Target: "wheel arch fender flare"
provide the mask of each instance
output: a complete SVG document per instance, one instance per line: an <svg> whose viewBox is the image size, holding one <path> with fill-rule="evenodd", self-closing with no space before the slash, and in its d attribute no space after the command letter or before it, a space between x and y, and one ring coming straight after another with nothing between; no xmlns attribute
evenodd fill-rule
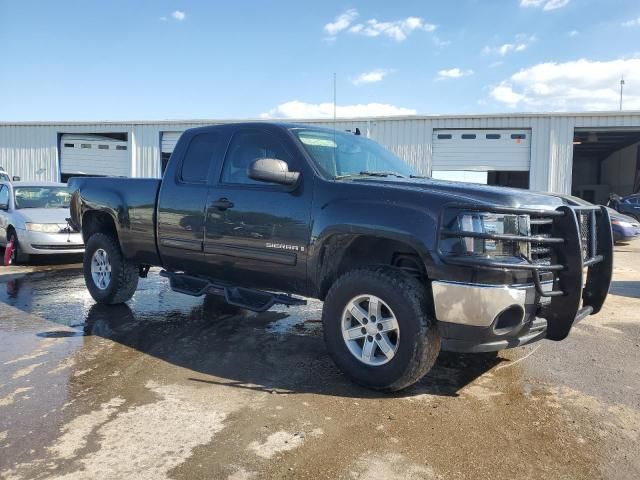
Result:
<svg viewBox="0 0 640 480"><path fill-rule="evenodd" d="M398 242L409 247L418 254L428 275L431 266L435 264L433 250L435 245L439 218L437 214L414 204L404 204L396 202L363 200L335 201L316 210L312 229L308 268L309 276L314 288L318 288L323 274L324 251L327 245L337 238L343 238L345 244L342 253L348 248L350 241L361 236L373 237ZM330 257L332 262L341 262L341 258Z"/></svg>

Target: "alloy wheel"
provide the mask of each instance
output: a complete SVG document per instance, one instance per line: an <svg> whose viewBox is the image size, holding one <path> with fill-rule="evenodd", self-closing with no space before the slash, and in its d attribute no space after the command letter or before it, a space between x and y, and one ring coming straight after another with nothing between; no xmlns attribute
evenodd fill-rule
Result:
<svg viewBox="0 0 640 480"><path fill-rule="evenodd" d="M398 322L394 313L386 303L376 296L367 294L357 296L347 303L342 315L341 324L342 335L346 345L352 355L361 362L369 366L380 366L393 359L398 349L400 337L400 330Z"/></svg>
<svg viewBox="0 0 640 480"><path fill-rule="evenodd" d="M91 273L93 281L97 288L101 290L107 289L111 280L111 266L108 254L105 250L100 248L95 251L92 257L91 264Z"/></svg>

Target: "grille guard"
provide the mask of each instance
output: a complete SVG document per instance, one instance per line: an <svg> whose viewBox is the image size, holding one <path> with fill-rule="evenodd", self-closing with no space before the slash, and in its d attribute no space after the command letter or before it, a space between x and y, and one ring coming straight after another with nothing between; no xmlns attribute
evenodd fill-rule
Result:
<svg viewBox="0 0 640 480"><path fill-rule="evenodd" d="M608 210L602 206L562 206L553 211L508 207L495 207L479 205L451 205L448 207L468 211L527 215L543 218L542 222L551 224L552 233L550 237L512 235L457 231L441 229L439 237L482 238L503 241L513 241L543 244L552 250L555 261L548 264L535 263L530 259L522 259L520 263L499 261L481 257L447 255L437 249L442 263L477 268L523 270L531 272L537 292L540 296L551 297L551 303L545 312L548 323L547 338L554 340L562 340L568 335L574 323L600 310L606 298L611 281L613 265L613 238ZM544 292L539 278L542 272L551 272L554 276L554 286L552 291ZM588 270L584 281L584 268Z"/></svg>

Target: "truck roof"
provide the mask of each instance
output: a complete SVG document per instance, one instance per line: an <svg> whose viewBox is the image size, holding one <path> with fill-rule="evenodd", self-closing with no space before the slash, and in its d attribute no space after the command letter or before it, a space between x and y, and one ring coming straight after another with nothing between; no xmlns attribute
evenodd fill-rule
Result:
<svg viewBox="0 0 640 480"><path fill-rule="evenodd" d="M195 127L189 130L202 130L231 129L256 128L263 128L266 126L274 127L286 130L297 128L308 128L316 130L322 130L333 133L334 129L324 127L320 127L312 124L296 123L286 122L268 121L266 122L239 122L208 125L209 126Z"/></svg>

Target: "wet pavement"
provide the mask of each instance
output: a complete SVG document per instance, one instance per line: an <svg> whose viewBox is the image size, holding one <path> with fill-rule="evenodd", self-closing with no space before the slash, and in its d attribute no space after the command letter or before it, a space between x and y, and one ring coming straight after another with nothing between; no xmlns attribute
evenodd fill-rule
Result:
<svg viewBox="0 0 640 480"><path fill-rule="evenodd" d="M558 343L546 341L493 356L442 354L433 370L419 385L394 395L382 395L355 386L337 370L325 352L320 325L321 303L311 301L306 307L278 308L260 315L228 307L214 298L193 298L171 292L166 281L153 271L127 306L96 306L85 289L81 271L71 264L27 274L17 271L0 279L0 479L199 478L344 478L348 479L527 478L640 478L640 317L640 242L617 247L615 279L605 310L576 326L568 340Z"/></svg>

